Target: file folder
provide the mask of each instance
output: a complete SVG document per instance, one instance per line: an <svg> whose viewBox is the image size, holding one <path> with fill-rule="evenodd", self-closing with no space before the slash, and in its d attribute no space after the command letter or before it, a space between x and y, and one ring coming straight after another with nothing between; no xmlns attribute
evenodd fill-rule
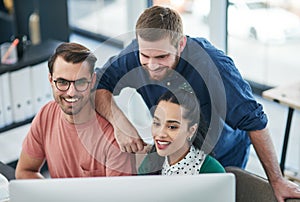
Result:
<svg viewBox="0 0 300 202"><path fill-rule="evenodd" d="M26 67L10 73L10 80L12 103L13 119L16 123L33 117L34 116L34 112L32 102L31 78L30 70L31 69Z"/></svg>
<svg viewBox="0 0 300 202"><path fill-rule="evenodd" d="M0 85L1 95L2 104L4 119L4 126L9 125L13 123L13 118L11 100L11 93L10 82L10 74L11 73L7 72L1 75Z"/></svg>
<svg viewBox="0 0 300 202"><path fill-rule="evenodd" d="M4 127L5 125L4 113L3 98L4 100L3 93L1 87L0 88L0 128ZM0 84L2 87L2 75L0 75Z"/></svg>
<svg viewBox="0 0 300 202"><path fill-rule="evenodd" d="M47 62L42 62L44 63L41 63L31 67L31 87L33 95L33 100L32 98L34 111L35 115L41 108L44 105L52 99L52 91L48 78L48 69Z"/></svg>

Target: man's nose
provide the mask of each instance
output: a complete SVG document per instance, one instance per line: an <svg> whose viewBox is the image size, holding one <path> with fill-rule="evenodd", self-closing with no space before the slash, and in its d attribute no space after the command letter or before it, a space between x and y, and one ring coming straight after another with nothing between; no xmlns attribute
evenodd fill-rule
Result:
<svg viewBox="0 0 300 202"><path fill-rule="evenodd" d="M71 96L75 95L77 91L75 87L75 83L73 82L71 82L68 91L67 89L67 93L70 97Z"/></svg>
<svg viewBox="0 0 300 202"><path fill-rule="evenodd" d="M148 62L148 66L149 70L153 70L157 69L159 65L158 64L156 60L152 58L150 58Z"/></svg>

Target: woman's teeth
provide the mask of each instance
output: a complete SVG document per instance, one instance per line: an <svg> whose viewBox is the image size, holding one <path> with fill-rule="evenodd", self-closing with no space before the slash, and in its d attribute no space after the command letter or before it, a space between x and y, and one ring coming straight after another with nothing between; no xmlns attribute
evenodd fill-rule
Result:
<svg viewBox="0 0 300 202"><path fill-rule="evenodd" d="M162 141L157 141L158 144L162 145L166 145L170 144L170 142Z"/></svg>

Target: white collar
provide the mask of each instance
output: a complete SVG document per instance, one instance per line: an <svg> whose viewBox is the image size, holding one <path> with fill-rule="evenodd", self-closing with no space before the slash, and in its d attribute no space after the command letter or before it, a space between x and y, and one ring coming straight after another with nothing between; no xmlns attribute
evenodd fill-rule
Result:
<svg viewBox="0 0 300 202"><path fill-rule="evenodd" d="M162 170L162 175L192 175L199 174L200 170L201 167L206 156L202 150L197 149L192 145L188 154L181 160L177 163L173 165L169 165L167 157L165 159Z"/></svg>

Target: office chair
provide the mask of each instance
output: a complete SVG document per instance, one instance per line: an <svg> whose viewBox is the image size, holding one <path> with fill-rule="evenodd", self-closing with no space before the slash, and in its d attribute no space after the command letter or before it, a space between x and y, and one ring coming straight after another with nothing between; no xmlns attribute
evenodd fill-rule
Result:
<svg viewBox="0 0 300 202"><path fill-rule="evenodd" d="M273 192L272 188L267 179L244 170L236 167L231 167L231 166L225 168L226 172L229 172L234 174L236 178L236 202L251 202L255 201L264 202L275 202L277 201ZM300 202L300 199L288 199L285 201L290 202Z"/></svg>

